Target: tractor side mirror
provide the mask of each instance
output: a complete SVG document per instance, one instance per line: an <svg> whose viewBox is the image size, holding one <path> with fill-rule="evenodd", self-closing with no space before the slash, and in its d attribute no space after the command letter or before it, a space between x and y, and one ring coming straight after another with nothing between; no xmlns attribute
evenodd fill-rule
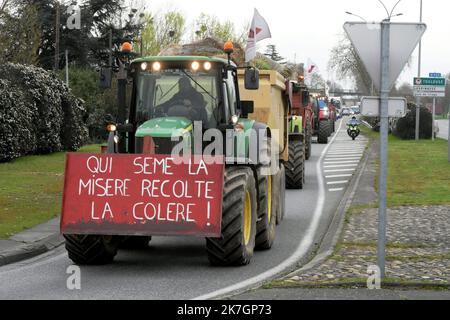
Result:
<svg viewBox="0 0 450 320"><path fill-rule="evenodd" d="M241 101L241 117L246 118L249 116L247 115L254 113L254 102L252 101Z"/></svg>
<svg viewBox="0 0 450 320"><path fill-rule="evenodd" d="M302 94L302 102L303 106L307 106L309 104L310 100L310 95L308 91L303 91Z"/></svg>
<svg viewBox="0 0 450 320"><path fill-rule="evenodd" d="M258 90L259 88L259 81L260 79L259 74L259 70L255 68L250 68L245 70L245 89L248 90Z"/></svg>

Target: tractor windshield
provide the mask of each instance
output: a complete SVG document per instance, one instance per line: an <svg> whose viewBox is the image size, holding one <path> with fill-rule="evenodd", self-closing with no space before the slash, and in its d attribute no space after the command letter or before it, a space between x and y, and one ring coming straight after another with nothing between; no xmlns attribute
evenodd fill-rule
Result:
<svg viewBox="0 0 450 320"><path fill-rule="evenodd" d="M202 73L179 69L170 69L155 73L144 71L139 73L137 81L137 91L136 102L137 120L141 123L154 118L171 117L184 117L192 121L201 121L204 128L216 127L219 115L218 96L218 79L215 72Z"/></svg>

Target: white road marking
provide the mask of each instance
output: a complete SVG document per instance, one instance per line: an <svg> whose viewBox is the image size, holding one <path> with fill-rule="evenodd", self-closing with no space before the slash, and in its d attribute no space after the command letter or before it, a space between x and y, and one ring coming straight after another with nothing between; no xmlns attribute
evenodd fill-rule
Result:
<svg viewBox="0 0 450 320"><path fill-rule="evenodd" d="M347 172L356 171L356 169L341 169L337 170L326 170L323 172L328 173L343 172Z"/></svg>
<svg viewBox="0 0 450 320"><path fill-rule="evenodd" d="M325 159L326 162L331 161L337 161L342 160L340 161L355 160L361 160L361 158L359 157L357 158L351 157L347 158L329 158Z"/></svg>
<svg viewBox="0 0 450 320"><path fill-rule="evenodd" d="M332 188L334 189L329 189L329 192L337 192L342 191L345 189L343 188Z"/></svg>
<svg viewBox="0 0 450 320"><path fill-rule="evenodd" d="M193 300L206 300L216 298L248 287L260 283L281 273L292 266L296 265L308 252L308 248L314 243L315 234L316 234L323 211L325 202L326 192L323 174L322 164L323 160L326 156L329 149L333 144L338 135L335 135L323 151L316 165L316 171L318 183L318 195L315 210L312 219L306 232L296 251L287 259L277 266L255 277L239 283L213 292L196 298ZM339 128L337 132L341 131L343 121L341 121Z"/></svg>
<svg viewBox="0 0 450 320"><path fill-rule="evenodd" d="M342 180L344 181L337 181L327 182L327 185L339 185L346 184L350 181L346 180Z"/></svg>
<svg viewBox="0 0 450 320"><path fill-rule="evenodd" d="M352 167L356 167L359 165L355 164L348 164L346 165L333 165L325 166L323 167L327 169L331 168L329 169L334 168L343 168Z"/></svg>
<svg viewBox="0 0 450 320"><path fill-rule="evenodd" d="M354 175L352 174L342 174L340 175L335 175L327 176L324 178L329 179L340 178L351 177Z"/></svg>
<svg viewBox="0 0 450 320"><path fill-rule="evenodd" d="M342 161L342 160L340 161L326 161L325 164L345 164L358 163L361 161L359 160L348 160Z"/></svg>

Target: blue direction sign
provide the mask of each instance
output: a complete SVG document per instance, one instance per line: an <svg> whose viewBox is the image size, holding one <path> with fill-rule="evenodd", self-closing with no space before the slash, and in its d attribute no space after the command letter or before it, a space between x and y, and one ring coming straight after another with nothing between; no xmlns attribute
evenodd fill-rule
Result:
<svg viewBox="0 0 450 320"><path fill-rule="evenodd" d="M431 78L442 78L442 74L440 73L430 73L429 76Z"/></svg>

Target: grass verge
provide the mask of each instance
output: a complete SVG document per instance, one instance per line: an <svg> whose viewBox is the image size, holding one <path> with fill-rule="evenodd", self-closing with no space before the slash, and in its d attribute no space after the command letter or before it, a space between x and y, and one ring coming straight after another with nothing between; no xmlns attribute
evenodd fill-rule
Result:
<svg viewBox="0 0 450 320"><path fill-rule="evenodd" d="M0 190L0 239L6 239L17 233L33 227L58 216L61 210L65 163L65 153L62 152L49 155L23 157L9 163L0 164L0 175L1 179ZM81 149L80 152L98 152L101 146L97 145L90 145Z"/></svg>
<svg viewBox="0 0 450 320"><path fill-rule="evenodd" d="M412 141L405 141L391 135L389 139L388 207L409 206L434 205L445 205L450 204L450 164L448 161L448 142L439 138L434 142L430 140ZM362 127L363 134L372 139L379 139L379 134L363 126ZM378 190L378 180L374 185Z"/></svg>

